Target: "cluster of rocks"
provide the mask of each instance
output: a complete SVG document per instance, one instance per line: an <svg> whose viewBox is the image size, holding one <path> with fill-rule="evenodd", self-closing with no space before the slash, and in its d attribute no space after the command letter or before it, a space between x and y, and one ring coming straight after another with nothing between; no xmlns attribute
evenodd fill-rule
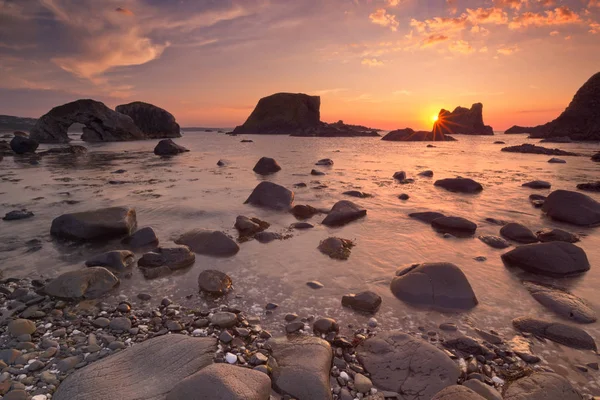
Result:
<svg viewBox="0 0 600 400"><path fill-rule="evenodd" d="M556 148L552 149L532 144L520 144L522 145L511 146L502 148L501 151L508 152L524 153L533 154L553 155L564 156L579 156L579 153L570 152L562 150Z"/></svg>

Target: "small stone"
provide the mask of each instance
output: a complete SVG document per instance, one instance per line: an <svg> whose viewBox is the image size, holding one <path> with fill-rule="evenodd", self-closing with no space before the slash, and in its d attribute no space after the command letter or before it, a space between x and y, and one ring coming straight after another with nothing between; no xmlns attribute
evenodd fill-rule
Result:
<svg viewBox="0 0 600 400"><path fill-rule="evenodd" d="M297 314L286 314L284 318L286 322L290 322L295 320L299 317L298 316Z"/></svg>
<svg viewBox="0 0 600 400"><path fill-rule="evenodd" d="M151 295L144 293L139 293L137 296L137 298L143 301L149 301L151 299Z"/></svg>
<svg viewBox="0 0 600 400"><path fill-rule="evenodd" d="M313 289L320 289L324 287L325 286L321 283L317 281L311 281L306 283L307 285L308 286Z"/></svg>
<svg viewBox="0 0 600 400"><path fill-rule="evenodd" d="M222 328L228 328L232 327L237 324L237 315L233 313L229 312L218 312L214 313L210 319L210 322L214 325L216 325Z"/></svg>
<svg viewBox="0 0 600 400"><path fill-rule="evenodd" d="M339 332L339 326L336 321L330 318L322 318L314 322L313 326L313 330L317 333L322 334L326 334L332 332Z"/></svg>
<svg viewBox="0 0 600 400"><path fill-rule="evenodd" d="M439 329L446 331L457 331L458 329L458 327L453 323L443 323L439 325Z"/></svg>
<svg viewBox="0 0 600 400"><path fill-rule="evenodd" d="M92 325L95 327L100 328L104 328L108 326L110 324L110 320L107 318L103 317L99 317L92 321Z"/></svg>
<svg viewBox="0 0 600 400"><path fill-rule="evenodd" d="M296 321L286 325L285 329L288 334L297 332L298 331L304 328L304 323L299 321Z"/></svg>
<svg viewBox="0 0 600 400"><path fill-rule="evenodd" d="M229 331L225 330L221 332L221 333L219 336L219 340L224 343L226 344L231 343L234 338L233 337Z"/></svg>
<svg viewBox="0 0 600 400"><path fill-rule="evenodd" d="M228 352L225 357L225 360L230 364L234 364L236 363L238 359L236 355L233 354Z"/></svg>
<svg viewBox="0 0 600 400"><path fill-rule="evenodd" d="M125 317L118 317L110 321L109 328L110 329L114 331L120 331L122 332L127 331L131 328L132 324L130 319Z"/></svg>
<svg viewBox="0 0 600 400"><path fill-rule="evenodd" d="M278 304L272 303L268 303L265 307L266 310L273 310L279 307Z"/></svg>
<svg viewBox="0 0 600 400"><path fill-rule="evenodd" d="M36 327L34 322L26 319L17 319L12 321L8 325L8 331L13 337L17 337L24 334L32 334L36 331Z"/></svg>
<svg viewBox="0 0 600 400"><path fill-rule="evenodd" d="M358 392L365 393L369 392L373 386L373 385L370 379L363 375L359 373L357 373L354 378L354 384L355 388Z"/></svg>

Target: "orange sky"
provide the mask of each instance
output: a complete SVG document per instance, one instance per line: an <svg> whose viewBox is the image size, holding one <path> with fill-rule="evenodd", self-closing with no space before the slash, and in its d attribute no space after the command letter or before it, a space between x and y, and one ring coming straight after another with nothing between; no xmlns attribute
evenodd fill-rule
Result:
<svg viewBox="0 0 600 400"><path fill-rule="evenodd" d="M429 129L439 109L484 103L484 122L501 131L512 125L534 125L552 120L565 108L577 89L600 68L600 0L462 0L305 0L231 0L227 1L111 0L0 0L0 114L38 117L52 107L79 98L94 98L112 106L135 100L149 101L172 112L182 126L234 126L243 122L260 97L277 92L302 92L321 96L321 119L330 122L339 120L386 129L404 128Z"/></svg>

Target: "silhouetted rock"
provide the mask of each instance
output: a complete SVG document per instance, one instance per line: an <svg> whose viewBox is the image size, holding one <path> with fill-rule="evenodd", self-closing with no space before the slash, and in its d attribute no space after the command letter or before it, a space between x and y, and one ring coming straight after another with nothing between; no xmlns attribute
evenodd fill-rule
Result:
<svg viewBox="0 0 600 400"><path fill-rule="evenodd" d="M542 242L546 242L561 241L571 243L577 243L580 239L578 235L564 230L555 228L556 229L546 229L536 232L538 239Z"/></svg>
<svg viewBox="0 0 600 400"><path fill-rule="evenodd" d="M75 240L85 240L110 239L131 234L137 226L136 213L133 208L121 207L112 207L98 210L60 215L52 221L51 234L63 238Z"/></svg>
<svg viewBox="0 0 600 400"><path fill-rule="evenodd" d="M510 223L505 225L501 228L500 233L505 238L518 242L518 243L529 244L538 242L538 238L530 229L523 225L518 223Z"/></svg>
<svg viewBox="0 0 600 400"><path fill-rule="evenodd" d="M13 210L5 214L5 215L2 219L6 221L10 221L21 220L30 218L34 216L34 213L25 209L21 210Z"/></svg>
<svg viewBox="0 0 600 400"><path fill-rule="evenodd" d="M326 166L332 166L334 163L332 159L326 158L327 159L322 159L318 161L315 165Z"/></svg>
<svg viewBox="0 0 600 400"><path fill-rule="evenodd" d="M292 206L294 198L294 193L286 188L271 182L263 181L257 185L251 194L245 202L247 204L278 210L289 210Z"/></svg>
<svg viewBox="0 0 600 400"><path fill-rule="evenodd" d="M161 139L154 149L154 154L161 156L170 156L179 154L185 152L190 152L187 148L177 144L170 139Z"/></svg>
<svg viewBox="0 0 600 400"><path fill-rule="evenodd" d="M291 136L304 137L378 137L380 136L376 129L369 128L358 125L349 125L340 120L335 123L329 123L321 122L318 126L297 131L292 133Z"/></svg>
<svg viewBox="0 0 600 400"><path fill-rule="evenodd" d="M159 138L174 138L181 137L180 128L172 114L161 108L148 103L138 101L117 106L115 110L120 113L127 115L132 118L137 127L143 132L146 137L154 139Z"/></svg>
<svg viewBox="0 0 600 400"><path fill-rule="evenodd" d="M337 202L322 222L322 224L330 227L341 226L363 217L367 214L367 210L348 200L343 200Z"/></svg>
<svg viewBox="0 0 600 400"><path fill-rule="evenodd" d="M439 180L434 183L435 186L438 186L452 192L469 193L477 193L483 190L482 185L475 181L469 178L448 178Z"/></svg>
<svg viewBox="0 0 600 400"><path fill-rule="evenodd" d="M140 140L146 137L129 116L113 111L100 102L89 99L83 99L55 107L39 119L31 130L30 138L42 143L65 143L69 141L67 130L74 123L79 123L85 125L83 129L82 140L94 142L105 141L117 141Z"/></svg>
<svg viewBox="0 0 600 400"><path fill-rule="evenodd" d="M441 132L419 131L415 131L410 128L405 128L392 131L385 135L381 140L390 141L455 141L455 139L447 136Z"/></svg>
<svg viewBox="0 0 600 400"><path fill-rule="evenodd" d="M593 338L585 331L577 327L557 322L548 321L531 317L521 317L513 320L512 323L515 328L520 331L530 333L566 346L579 349L596 350L596 344Z"/></svg>
<svg viewBox="0 0 600 400"><path fill-rule="evenodd" d="M311 175L316 176L321 176L326 175L325 173L314 169L311 170Z"/></svg>
<svg viewBox="0 0 600 400"><path fill-rule="evenodd" d="M579 154L558 149L551 149L531 144L523 144L519 145L506 147L500 150L506 152L511 152L533 154L555 155L564 156L578 156Z"/></svg>
<svg viewBox="0 0 600 400"><path fill-rule="evenodd" d="M250 218L243 216L237 216L235 221L234 227L238 230L240 237L250 237L257 233L261 232L268 228L270 224L257 218Z"/></svg>
<svg viewBox="0 0 600 400"><path fill-rule="evenodd" d="M459 236L466 235L473 235L477 228L477 224L474 223L464 218L460 217L448 217L444 216L433 220L431 223L432 227L439 232L444 233L448 233Z"/></svg>
<svg viewBox="0 0 600 400"><path fill-rule="evenodd" d="M557 374L545 372L538 372L517 380L509 384L504 394L504 400L582 400L583 398L567 379Z"/></svg>
<svg viewBox="0 0 600 400"><path fill-rule="evenodd" d="M524 134L531 133L536 128L532 127L526 127L514 125L508 129L503 133L508 134Z"/></svg>
<svg viewBox="0 0 600 400"><path fill-rule="evenodd" d="M595 181L597 182L591 182L579 184L577 185L577 189L585 191L596 192L600 192L600 181Z"/></svg>
<svg viewBox="0 0 600 400"><path fill-rule="evenodd" d="M159 247L150 252L144 254L138 261L138 266L146 278L153 279L164 275L176 270L187 268L195 262L195 254L184 244L179 246L168 246Z"/></svg>
<svg viewBox="0 0 600 400"><path fill-rule="evenodd" d="M600 162L600 152L599 152L595 154L591 157L591 160L596 162Z"/></svg>
<svg viewBox="0 0 600 400"><path fill-rule="evenodd" d="M585 253L582 249L570 243L564 242L550 242L546 243L539 243L520 246L502 255L502 260L510 266L519 267L528 272L551 276L561 277L579 274L589 270L590 266L589 262Z"/></svg>
<svg viewBox="0 0 600 400"><path fill-rule="evenodd" d="M451 112L443 109L439 112L438 117L433 126L433 132L436 134L450 135L455 134L480 135L493 135L493 128L484 124L482 115L483 107L482 103L474 103L470 109L458 106Z"/></svg>
<svg viewBox="0 0 600 400"><path fill-rule="evenodd" d="M68 272L67 272L50 281L44 288L44 292L48 295L61 298L76 299L84 298L93 299L102 296L119 283L118 278L105 268L101 267L92 267Z"/></svg>
<svg viewBox="0 0 600 400"><path fill-rule="evenodd" d="M566 162L567 161L562 159L556 158L552 158L548 160L548 163L552 163L565 164Z"/></svg>
<svg viewBox="0 0 600 400"><path fill-rule="evenodd" d="M524 183L520 186L527 187L534 189L547 189L551 188L551 184L547 181L535 180L536 181L532 181Z"/></svg>
<svg viewBox="0 0 600 400"><path fill-rule="evenodd" d="M571 191L561 190L556 190L549 195L542 206L542 210L550 217L556 220L582 226L592 226L600 224L600 203L585 194Z"/></svg>
<svg viewBox="0 0 600 400"><path fill-rule="evenodd" d="M309 205L295 205L290 211L297 219L302 220L310 218L315 215L319 213L320 211L313 207Z"/></svg>
<svg viewBox="0 0 600 400"><path fill-rule="evenodd" d="M445 215L441 213L435 212L431 212L427 211L429 212L418 212L409 214L409 218L410 217L429 224L434 220L440 218L445 217Z"/></svg>
<svg viewBox="0 0 600 400"><path fill-rule="evenodd" d="M21 136L14 136L10 142L10 146L13 151L17 154L35 153L35 150L38 148L39 144L36 140Z"/></svg>
<svg viewBox="0 0 600 400"><path fill-rule="evenodd" d="M565 290L551 286L529 281L524 281L523 284L530 293L534 299L557 314L563 317L579 323L591 323L596 322L597 318L596 314L592 308L583 300Z"/></svg>
<svg viewBox="0 0 600 400"><path fill-rule="evenodd" d="M256 164L253 170L256 174L266 175L278 172L281 168L274 158L262 157Z"/></svg>
<svg viewBox="0 0 600 400"><path fill-rule="evenodd" d="M155 247L158 245L159 241L155 231L152 227L145 227L138 230L130 236L122 240L122 243L126 244L132 248L137 249L141 249L145 247Z"/></svg>

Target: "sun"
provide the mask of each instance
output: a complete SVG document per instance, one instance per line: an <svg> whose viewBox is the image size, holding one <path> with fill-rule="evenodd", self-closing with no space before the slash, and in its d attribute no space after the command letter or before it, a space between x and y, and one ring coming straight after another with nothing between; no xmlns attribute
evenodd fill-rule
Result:
<svg viewBox="0 0 600 400"><path fill-rule="evenodd" d="M432 121L435 122L438 120L438 115L435 115L431 117Z"/></svg>

